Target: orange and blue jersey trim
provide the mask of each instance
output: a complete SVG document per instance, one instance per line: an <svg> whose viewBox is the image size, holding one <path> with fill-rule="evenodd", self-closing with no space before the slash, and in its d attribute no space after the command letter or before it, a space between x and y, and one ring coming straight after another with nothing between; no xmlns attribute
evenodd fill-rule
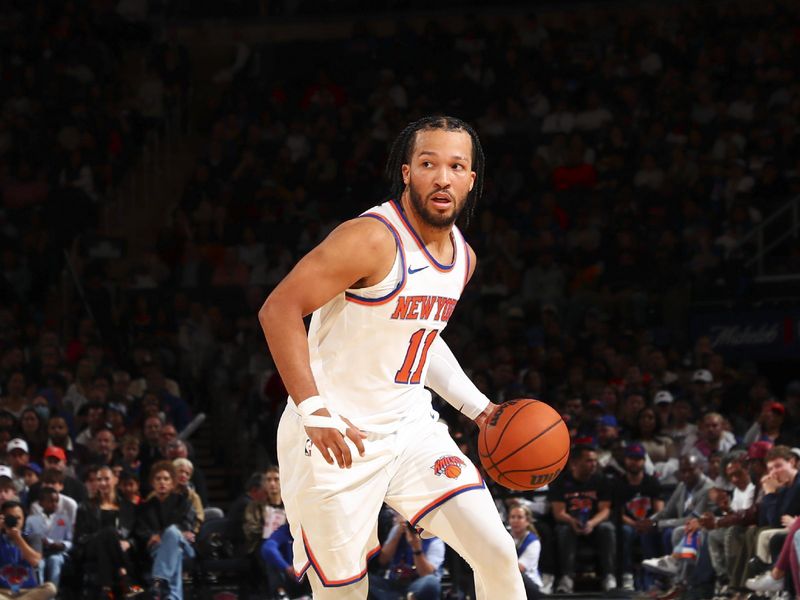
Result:
<svg viewBox="0 0 800 600"><path fill-rule="evenodd" d="M337 580L328 579L325 575L319 563L310 547L310 545L304 531L302 531L303 543L308 559L308 561L297 574L297 580L300 581L309 568L313 568L322 583L324 587L341 587L353 584L359 581L365 577L368 569L367 564L359 574L345 579ZM366 558L366 564L381 550L380 544L367 553Z"/></svg>
<svg viewBox="0 0 800 600"><path fill-rule="evenodd" d="M441 272L448 272L452 270L457 261L457 246L452 231L450 237L453 247L453 259L450 265L444 265L438 262L430 253L416 231L412 227L403 211L395 200L390 200L389 203L419 248L423 253L434 268Z"/></svg>
<svg viewBox="0 0 800 600"><path fill-rule="evenodd" d="M360 217L366 217L373 218L383 223L390 231L395 239L396 245L400 253L402 271L402 278L395 289L387 295L377 298L369 298L363 297L351 292L345 292L345 300L366 306L378 306L387 303L397 296L405 286L407 277L406 272L406 259L402 243L399 234L391 222L382 216L375 213L365 213Z"/></svg>
<svg viewBox="0 0 800 600"><path fill-rule="evenodd" d="M465 239L461 233L461 239L464 247L465 257L465 265L464 284L462 290L465 289L470 277L471 262L469 248L467 243Z"/></svg>
<svg viewBox="0 0 800 600"><path fill-rule="evenodd" d="M433 510L450 499L462 493L472 490L476 490L485 488L485 482L476 468L478 474L479 482L477 483L469 484L450 490L428 504L416 513L409 521L412 525L416 527L420 520Z"/></svg>

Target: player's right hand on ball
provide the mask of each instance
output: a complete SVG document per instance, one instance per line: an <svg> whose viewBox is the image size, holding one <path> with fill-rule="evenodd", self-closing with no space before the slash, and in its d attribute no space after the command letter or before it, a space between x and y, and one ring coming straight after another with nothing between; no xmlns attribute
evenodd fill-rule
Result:
<svg viewBox="0 0 800 600"><path fill-rule="evenodd" d="M336 429L332 427L305 427L306 433L311 441L317 448L328 464L337 463L340 468L350 468L352 464L352 454L342 434ZM368 436L356 427L346 417L340 417L348 426L346 433L347 437L351 440L358 450L360 456L364 456L365 451L363 441ZM331 416L327 409L322 408L312 414L319 416Z"/></svg>

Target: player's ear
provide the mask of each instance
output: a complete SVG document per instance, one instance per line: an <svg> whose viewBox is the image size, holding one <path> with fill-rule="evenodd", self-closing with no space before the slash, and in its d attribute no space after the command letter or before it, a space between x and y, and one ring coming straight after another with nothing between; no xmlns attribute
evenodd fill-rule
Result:
<svg viewBox="0 0 800 600"><path fill-rule="evenodd" d="M469 191L472 191L473 188L475 183L476 179L477 176L475 171L471 171L470 174L470 178Z"/></svg>
<svg viewBox="0 0 800 600"><path fill-rule="evenodd" d="M406 187L409 183L410 173L410 168L408 164L403 164L401 167L401 172L404 184Z"/></svg>

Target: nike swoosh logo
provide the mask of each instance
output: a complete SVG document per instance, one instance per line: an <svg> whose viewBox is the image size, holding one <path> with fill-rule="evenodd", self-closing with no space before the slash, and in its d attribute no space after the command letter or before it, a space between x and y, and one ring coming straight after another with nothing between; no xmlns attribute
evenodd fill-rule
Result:
<svg viewBox="0 0 800 600"><path fill-rule="evenodd" d="M413 269L410 265L408 268L408 274L411 275L427 268L428 268L428 265L415 269Z"/></svg>

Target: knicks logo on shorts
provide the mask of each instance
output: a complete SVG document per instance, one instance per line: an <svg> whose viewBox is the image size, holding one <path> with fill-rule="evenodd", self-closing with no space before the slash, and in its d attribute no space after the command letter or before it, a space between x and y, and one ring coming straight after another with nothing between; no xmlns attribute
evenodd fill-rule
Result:
<svg viewBox="0 0 800 600"><path fill-rule="evenodd" d="M436 476L441 476L443 475L451 479L457 479L462 472L462 467L465 466L465 462L460 458L456 456L445 456L436 460L432 468Z"/></svg>

